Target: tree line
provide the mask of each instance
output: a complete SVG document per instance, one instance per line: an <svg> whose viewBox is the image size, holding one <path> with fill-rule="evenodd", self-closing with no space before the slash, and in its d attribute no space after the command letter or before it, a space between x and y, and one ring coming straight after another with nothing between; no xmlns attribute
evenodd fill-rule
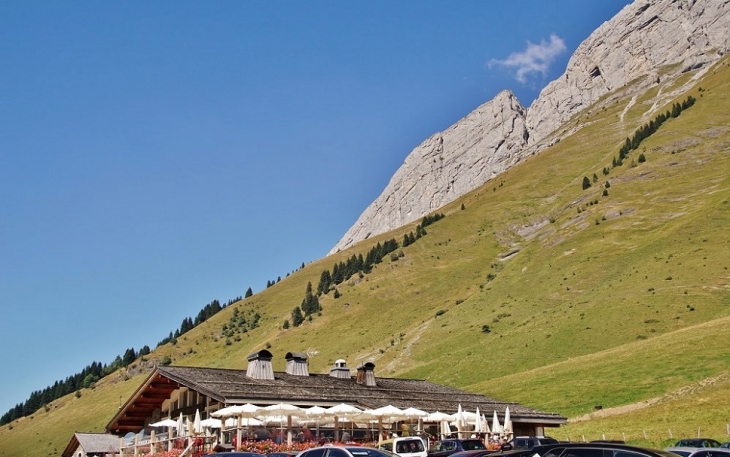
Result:
<svg viewBox="0 0 730 457"><path fill-rule="evenodd" d="M362 276L371 272L375 265L382 262L383 258L399 249L401 245L393 238L382 243L379 242L366 253L365 257L361 254L354 254L345 261L341 261L334 264L331 270L322 270L315 294L313 290L312 283L308 282L303 300L300 306L295 307L291 313L291 322L287 318L283 324L283 329L287 329L292 325L296 328L306 320L311 320L315 314L320 314L322 310L318 297L327 294L334 289L334 298L339 298L340 294L336 286L349 279L356 274ZM412 231L404 236L402 248L412 244L426 234L425 227L430 225L445 217L443 213L437 213L433 215L426 215L417 226L415 235Z"/></svg>
<svg viewBox="0 0 730 457"><path fill-rule="evenodd" d="M28 416L57 399L74 392L78 392L83 388L93 388L96 382L122 368L126 368L138 358L148 355L151 351L149 346L145 345L138 352L133 348L128 348L123 355L118 355L109 365L94 361L79 372L68 377L62 381L56 381L53 385L31 393L27 400L17 404L0 417L0 426L5 425L19 418ZM226 305L221 306L219 300L214 300L203 307L194 319L189 317L184 319L180 327L158 343L157 348L172 341L173 345L180 336L219 312L227 306L241 300L241 296L228 301Z"/></svg>
<svg viewBox="0 0 730 457"><path fill-rule="evenodd" d="M677 102L673 103L672 108L664 113L659 114L652 120L637 129L632 136L626 138L624 143L619 150L618 159L615 155L612 159L611 168L615 168L623 165L623 161L627 158L630 152L637 149L644 140L653 134L669 119L678 117L683 111L691 107L695 104L696 98L690 95L681 103ZM591 180L585 175L581 183L583 191L591 187ZM646 156L642 153L636 158L640 164L646 161ZM610 171L610 167L604 167L602 171L604 175L608 175ZM604 196L608 196L607 185L603 192ZM593 179L594 183L599 179L594 172ZM636 165L632 161L632 166Z"/></svg>
<svg viewBox="0 0 730 457"><path fill-rule="evenodd" d="M678 117L682 111L687 109L694 105L696 99L690 95L686 100L681 103L676 102L672 105L672 109L658 115L652 120L635 131L632 137L627 137L624 144L620 149L618 159L614 158L612 163L613 167L620 166L623 164L623 160L628 156L631 151L637 149L643 140L647 138L657 131L661 125L669 119ZM640 160L642 163L644 160Z"/></svg>

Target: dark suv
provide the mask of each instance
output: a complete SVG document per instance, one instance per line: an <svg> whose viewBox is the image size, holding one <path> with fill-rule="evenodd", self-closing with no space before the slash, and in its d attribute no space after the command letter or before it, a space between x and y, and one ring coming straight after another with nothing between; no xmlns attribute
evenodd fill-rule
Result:
<svg viewBox="0 0 730 457"><path fill-rule="evenodd" d="M480 450L486 450L486 447L482 441L478 439L446 439L444 440L438 441L432 445L428 451L428 457L446 457L457 452L463 451Z"/></svg>
<svg viewBox="0 0 730 457"><path fill-rule="evenodd" d="M512 441L512 445L514 449L531 449L536 446L540 445L551 444L555 444L559 442L555 439L550 437L540 436L517 436Z"/></svg>
<svg viewBox="0 0 730 457"><path fill-rule="evenodd" d="M638 447L634 446L611 443L557 443L559 444L539 445L534 447L530 450L516 450L495 454L501 457L532 457L536 455L542 457L677 457L676 454L662 450Z"/></svg>

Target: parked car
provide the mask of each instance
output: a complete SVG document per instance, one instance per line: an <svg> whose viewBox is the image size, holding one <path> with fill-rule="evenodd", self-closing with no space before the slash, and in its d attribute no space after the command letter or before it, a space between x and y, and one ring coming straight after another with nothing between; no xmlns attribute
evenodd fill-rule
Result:
<svg viewBox="0 0 730 457"><path fill-rule="evenodd" d="M500 452L496 450L472 450L470 451L461 451L451 454L451 457L484 457L490 454L494 454Z"/></svg>
<svg viewBox="0 0 730 457"><path fill-rule="evenodd" d="M267 454L267 457L294 457L300 452L298 451L289 451L283 450L285 451L279 451L271 452Z"/></svg>
<svg viewBox="0 0 730 457"><path fill-rule="evenodd" d="M463 451L480 450L487 450L485 445L480 439L446 439L435 442L427 452L428 457L447 457L457 452Z"/></svg>
<svg viewBox="0 0 730 457"><path fill-rule="evenodd" d="M377 447L392 452L402 457L427 457L427 451L422 439L413 435L412 437L398 437L380 442Z"/></svg>
<svg viewBox="0 0 730 457"><path fill-rule="evenodd" d="M297 457L398 457L397 455L386 450L362 446L350 446L326 445L305 450L299 453Z"/></svg>
<svg viewBox="0 0 730 457"><path fill-rule="evenodd" d="M726 442L725 442L720 445L720 448L730 448L730 441Z"/></svg>
<svg viewBox="0 0 730 457"><path fill-rule="evenodd" d="M233 451L229 452L220 452L206 455L206 457L266 457L265 455L253 452L242 452Z"/></svg>
<svg viewBox="0 0 730 457"><path fill-rule="evenodd" d="M674 453L679 455L682 457L689 457L693 453L699 450L704 449L702 448L682 446L673 446L671 447L665 448L666 451Z"/></svg>
<svg viewBox="0 0 730 457"><path fill-rule="evenodd" d="M681 439L675 443L674 447L684 447L707 448L718 448L722 445L719 441L713 439L705 438L692 438L690 439Z"/></svg>
<svg viewBox="0 0 730 457"><path fill-rule="evenodd" d="M521 450L505 452L500 454L495 454L495 456L506 457L516 457L514 453L522 453L521 456L528 457L524 453L531 453L530 456L537 455L541 457L605 457L609 456L614 457L677 457L676 455L664 450L639 447L622 444L612 443L559 443L555 444L536 446L530 450Z"/></svg>
<svg viewBox="0 0 730 457"><path fill-rule="evenodd" d="M705 448L698 450L690 455L690 457L730 457L730 449L726 448L721 448Z"/></svg>
<svg viewBox="0 0 730 457"><path fill-rule="evenodd" d="M542 436L520 436L513 438L512 443L513 449L530 449L536 446L540 445L551 444L555 444L559 442L555 439L550 437Z"/></svg>

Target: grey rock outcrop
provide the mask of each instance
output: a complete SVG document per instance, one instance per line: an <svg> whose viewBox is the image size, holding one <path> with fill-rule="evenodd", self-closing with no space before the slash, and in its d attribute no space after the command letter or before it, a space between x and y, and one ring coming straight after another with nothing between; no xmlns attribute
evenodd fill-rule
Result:
<svg viewBox="0 0 730 457"><path fill-rule="evenodd" d="M604 23L580 44L572 56L563 75L547 85L528 109L527 122L530 133L530 144L536 144L558 128L575 114L595 102L604 95L617 89L642 76L653 74L658 78L673 78L685 71L698 69L721 57L727 51L730 34L730 6L728 0L639 0L621 10L614 18ZM683 63L673 69L664 67L678 63Z"/></svg>
<svg viewBox="0 0 730 457"><path fill-rule="evenodd" d="M555 142L556 138L545 140L570 118L605 95L645 76L644 84L656 84L659 79L670 80L687 71L701 71L724 54L730 45L730 0L638 0L624 8L613 18L600 26L574 52L563 75L546 86L526 111L511 92L503 91L443 132L433 135L410 153L382 193L363 213L332 250L331 254L374 235L386 232L418 219L474 189L513 166L526 156L539 152Z"/></svg>
<svg viewBox="0 0 730 457"><path fill-rule="evenodd" d="M511 92L503 91L492 100L482 105L445 131L431 136L409 154L379 197L368 207L331 252L335 252L368 237L372 234L379 234L411 222L452 201L514 165L521 157L516 153L522 150L527 142L525 123L525 110Z"/></svg>

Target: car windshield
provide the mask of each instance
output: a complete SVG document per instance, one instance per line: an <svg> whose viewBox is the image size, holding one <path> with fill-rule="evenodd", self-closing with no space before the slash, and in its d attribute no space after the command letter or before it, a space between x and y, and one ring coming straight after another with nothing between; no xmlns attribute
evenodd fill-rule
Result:
<svg viewBox="0 0 730 457"><path fill-rule="evenodd" d="M485 446L482 442L478 440L466 440L462 442L462 448L465 450L483 450L487 448Z"/></svg>

